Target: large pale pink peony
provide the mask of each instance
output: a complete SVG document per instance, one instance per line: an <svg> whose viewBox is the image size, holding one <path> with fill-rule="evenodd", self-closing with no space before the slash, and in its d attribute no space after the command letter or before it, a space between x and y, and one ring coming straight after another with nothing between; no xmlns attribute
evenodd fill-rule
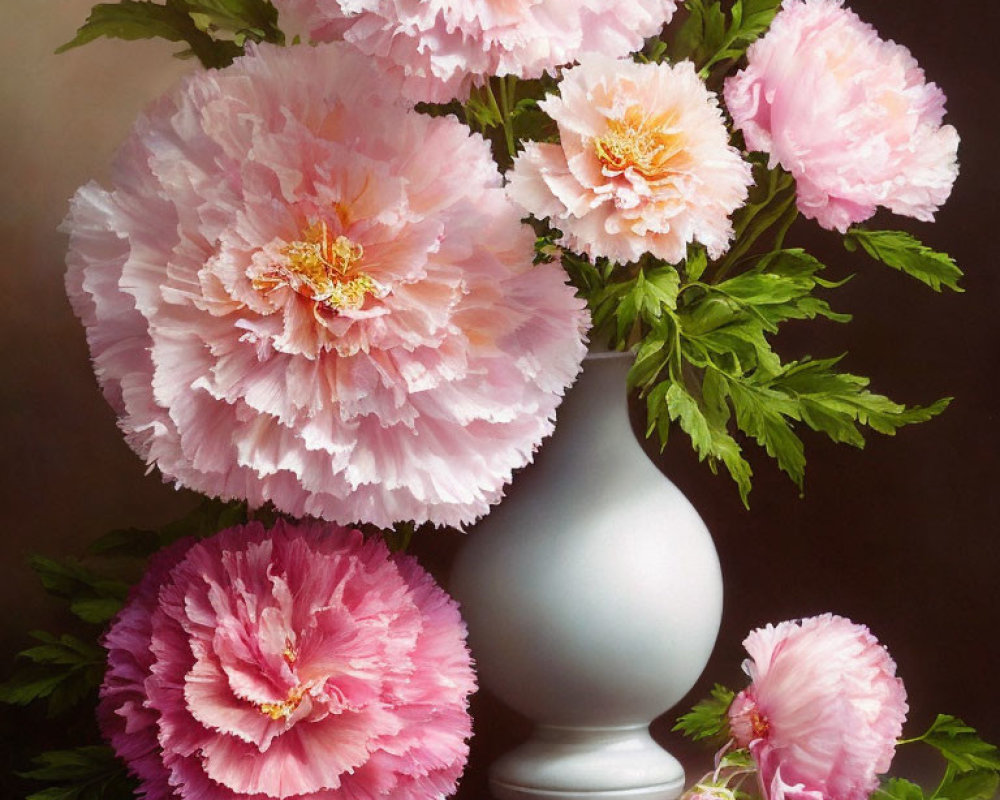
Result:
<svg viewBox="0 0 1000 800"><path fill-rule="evenodd" d="M554 411L585 354L586 313L557 264L532 267L534 236L506 196L487 143L453 118L430 118L400 106L394 84L342 44L319 47L260 48L227 69L196 74L142 117L116 159L111 192L91 183L78 191L64 226L70 235L68 293L85 325L97 376L133 449L175 483L212 495L347 523L361 520L383 525L406 519L456 525L471 521L499 500L513 469L524 465L553 426Z"/></svg>
<svg viewBox="0 0 1000 800"><path fill-rule="evenodd" d="M314 522L297 526L279 521L270 532L258 523L231 528L205 541L184 541L157 555L104 639L109 666L101 691L98 716L102 731L139 780L146 800L318 800L437 799L453 791L466 759L471 726L466 699L476 686L458 607L410 557L391 556L380 539L365 540L360 532Z"/></svg>
<svg viewBox="0 0 1000 800"><path fill-rule="evenodd" d="M758 769L765 796L769 800L866 800L878 784L877 775L888 771L908 708L903 683L895 674L895 662L865 627L838 616L828 614L796 622L790 621L752 631L743 644L751 657L743 664L753 683L736 697L729 711L730 726L737 746L749 747Z"/></svg>
<svg viewBox="0 0 1000 800"><path fill-rule="evenodd" d="M276 0L282 26L303 33L316 42L343 38L365 53L380 59L382 69L405 75L404 91L414 99L444 102L456 97L464 100L473 85L482 84L489 75L509 75L534 79L591 51L619 57L642 47L644 39L657 34L676 12L675 0L457 0Z"/></svg>
<svg viewBox="0 0 1000 800"><path fill-rule="evenodd" d="M926 83L924 74L905 46L881 40L875 30L842 5L842 0L785 0L768 33L748 50L748 67L725 82L725 100L737 127L743 131L748 150L769 152L772 166L780 164L796 178L799 210L826 228L845 232L850 225L871 217L879 205L899 214L930 220L948 197L957 174L958 133L951 125L942 125L946 97L936 85Z"/></svg>
<svg viewBox="0 0 1000 800"><path fill-rule="evenodd" d="M749 166L728 142L728 133L717 101L697 75L692 64L644 64L595 56L564 72L559 96L551 96L539 105L558 123L561 144L527 142L510 175L509 195L538 219L546 217L564 234L563 241L571 249L623 263L636 260L647 252L673 263L684 259L688 243L701 242L713 258L726 252L733 232L729 215L745 201L752 180Z"/></svg>

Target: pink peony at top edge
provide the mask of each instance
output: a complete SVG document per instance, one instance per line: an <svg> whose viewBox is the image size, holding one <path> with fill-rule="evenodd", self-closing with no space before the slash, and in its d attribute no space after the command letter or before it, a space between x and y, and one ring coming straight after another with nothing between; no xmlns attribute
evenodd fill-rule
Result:
<svg viewBox="0 0 1000 800"><path fill-rule="evenodd" d="M110 192L92 183L78 190L63 228L70 234L67 292L85 326L97 376L132 449L170 480L211 496L273 505L286 514L386 526L402 519L460 526L482 515L501 498L504 485L551 431L556 407L580 368L588 317L559 264L533 265L534 234L507 199L487 142L453 118L421 116L403 104L393 82L344 45L260 47L225 69L197 73L143 116L117 155Z"/></svg>
<svg viewBox="0 0 1000 800"><path fill-rule="evenodd" d="M866 800L878 784L877 775L888 771L908 708L904 685L896 675L895 663L866 627L841 617L827 614L799 621L790 621L752 631L743 643L750 657L743 665L753 683L735 698L729 710L730 729L738 747L748 747L757 765L762 789L767 800Z"/></svg>
<svg viewBox="0 0 1000 800"><path fill-rule="evenodd" d="M380 538L365 540L359 531L314 522L295 525L279 521L270 532L258 523L230 528L200 543L188 539L157 554L102 642L108 651L108 668L100 694L98 717L102 732L138 779L146 800L201 799L224 800L371 800L397 798L436 800L453 791L467 757L471 723L466 701L476 685L458 606L411 557L391 556Z"/></svg>
<svg viewBox="0 0 1000 800"><path fill-rule="evenodd" d="M275 0L283 28L320 42L344 39L369 56L378 57L380 69L404 75L404 91L413 99L444 103L453 98L465 99L473 85L480 85L491 75L512 75L521 78L537 78L590 52L619 57L641 48L645 38L656 35L670 21L677 7L675 0L459 0Z"/></svg>
<svg viewBox="0 0 1000 800"><path fill-rule="evenodd" d="M928 222L949 196L958 173L957 152L960 137L951 125L942 125L946 97L935 84L929 83L906 47L880 39L875 30L842 5L842 0L785 0L768 33L749 48L747 68L725 81L725 100L737 128L743 131L748 150L770 153L771 167L780 164L796 178L799 210L825 228L845 232L850 225L872 217L878 206Z"/></svg>
<svg viewBox="0 0 1000 800"><path fill-rule="evenodd" d="M745 201L752 181L750 167L727 141L729 136L717 100L700 79L689 61L672 66L592 56L563 73L559 96L550 96L539 104L559 124L560 144L527 142L509 174L508 194L531 215L550 218L553 226L564 232L563 243L571 249L623 263L637 260L646 252L673 263L685 258L688 243L701 242L714 259L727 251L733 230L729 215Z"/></svg>

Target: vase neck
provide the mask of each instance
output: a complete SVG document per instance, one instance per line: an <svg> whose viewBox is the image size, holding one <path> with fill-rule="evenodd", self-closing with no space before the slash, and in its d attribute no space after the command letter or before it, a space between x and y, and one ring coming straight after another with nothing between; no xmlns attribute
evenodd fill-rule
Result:
<svg viewBox="0 0 1000 800"><path fill-rule="evenodd" d="M633 360L632 353L592 353L585 359L581 375L567 394L557 413L557 427L550 441L541 450L542 461L557 459L566 466L568 459L579 459L586 464L608 462L614 453L638 447L629 418L626 378Z"/></svg>

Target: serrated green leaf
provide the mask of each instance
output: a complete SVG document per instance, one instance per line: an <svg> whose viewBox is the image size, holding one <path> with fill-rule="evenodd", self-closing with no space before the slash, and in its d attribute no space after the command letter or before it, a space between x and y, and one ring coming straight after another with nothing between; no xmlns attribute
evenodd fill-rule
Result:
<svg viewBox="0 0 1000 800"><path fill-rule="evenodd" d="M42 675L36 670L23 669L18 671L9 679L0 685L0 702L12 705L26 705L36 700L48 697L65 678L64 673Z"/></svg>
<svg viewBox="0 0 1000 800"><path fill-rule="evenodd" d="M228 65L238 55L242 53L242 49L232 41L216 41L204 31L200 30L189 14L189 8L185 0L167 0L163 5L149 0L122 0L117 3L102 3L94 6L87 20L73 39L56 50L58 54L102 37L130 40L161 38L175 42L185 42L206 68L216 68Z"/></svg>
<svg viewBox="0 0 1000 800"><path fill-rule="evenodd" d="M0 685L0 702L15 705L26 705L37 700L47 700L47 709L50 716L59 714L93 693L99 685L105 669L105 651L100 647L68 634L57 637L44 632L32 632L32 637L43 644L30 647L18 654L19 658L30 663L21 664L7 681Z"/></svg>
<svg viewBox="0 0 1000 800"><path fill-rule="evenodd" d="M75 559L69 558L59 561L40 555L34 555L29 558L29 564L39 577L44 587L50 594L67 599L73 602L95 599L112 599L121 602L127 597L129 585L121 581L107 578L84 566Z"/></svg>
<svg viewBox="0 0 1000 800"><path fill-rule="evenodd" d="M19 774L26 779L61 784L47 787L28 797L42 800L132 800L135 796L135 784L128 776L124 764L117 759L109 746L84 746L71 750L50 751L34 758L34 768Z"/></svg>
<svg viewBox="0 0 1000 800"><path fill-rule="evenodd" d="M704 273L708 265L707 253L704 247L699 245L689 245L686 258L684 264L684 271L689 281L698 281Z"/></svg>
<svg viewBox="0 0 1000 800"><path fill-rule="evenodd" d="M965 291L957 284L964 275L951 257L944 253L937 252L925 246L913 236L901 231L871 231L861 228L851 228L845 238L845 245L850 251L859 245L873 258L891 267L902 271L940 292L943 285L957 292Z"/></svg>
<svg viewBox="0 0 1000 800"><path fill-rule="evenodd" d="M719 760L718 765L718 769L733 769L731 768L751 770L757 768L749 749L733 749L725 752Z"/></svg>
<svg viewBox="0 0 1000 800"><path fill-rule="evenodd" d="M635 360L627 376L627 383L629 388L640 388L644 392L648 389L667 366L672 355L673 339L669 331L661 328L658 332L650 334L643 340L638 349Z"/></svg>
<svg viewBox="0 0 1000 800"><path fill-rule="evenodd" d="M635 60L640 63L662 63L667 57L668 46L664 41L657 36L646 39L643 48L635 54Z"/></svg>
<svg viewBox="0 0 1000 800"><path fill-rule="evenodd" d="M83 787L79 786L63 786L59 787L48 787L42 790L33 793L27 796L25 800L79 800L83 791Z"/></svg>
<svg viewBox="0 0 1000 800"><path fill-rule="evenodd" d="M801 489L803 484L805 465L804 447L800 439L793 432L787 419L799 419L799 411L797 405L785 395L779 392L727 377L729 395L732 399L738 427L755 439Z"/></svg>
<svg viewBox="0 0 1000 800"><path fill-rule="evenodd" d="M959 718L942 714L937 717L931 727L920 739L940 752L943 757L961 773L982 769L1000 771L1000 754L997 747L980 739L974 728L967 725Z"/></svg>
<svg viewBox="0 0 1000 800"><path fill-rule="evenodd" d="M925 800L925 796L923 791L920 786L902 778L892 778L887 781L873 793L871 800Z"/></svg>
<svg viewBox="0 0 1000 800"><path fill-rule="evenodd" d="M643 307L648 319L659 319L663 314L665 310L676 310L678 294L680 286L680 277L677 271L672 265L660 264L646 271L640 271L639 275L644 277L643 296Z"/></svg>
<svg viewBox="0 0 1000 800"><path fill-rule="evenodd" d="M80 619L93 624L101 624L110 620L120 611L123 605L121 600L114 598L85 598L73 601L70 606L71 612Z"/></svg>
<svg viewBox="0 0 1000 800"><path fill-rule="evenodd" d="M144 529L131 528L113 530L93 541L88 547L88 551L93 555L124 556L146 558L162 546L157 532Z"/></svg>
<svg viewBox="0 0 1000 800"><path fill-rule="evenodd" d="M676 383L671 383L664 396L665 408L672 421L677 421L691 439L700 460L708 459L711 467L715 470L715 462L721 461L737 485L744 505L748 505L748 497L751 487L752 470L743 457L739 446L723 427L710 421L705 415L694 398L688 391Z"/></svg>
<svg viewBox="0 0 1000 800"><path fill-rule="evenodd" d="M500 110L491 93L484 87L474 87L471 91L469 97L464 104L464 110L466 119L483 131L501 126L503 121Z"/></svg>
<svg viewBox="0 0 1000 800"><path fill-rule="evenodd" d="M672 729L694 740L724 738L728 737L728 710L735 696L733 691L717 683L713 688L709 697L695 705L691 711L679 717Z"/></svg>
<svg viewBox="0 0 1000 800"><path fill-rule="evenodd" d="M686 59L693 60L704 76L714 66L722 62L738 60L750 45L767 30L780 5L781 0L736 0L730 6L728 16L724 11L720 2L707 3L702 0L687 0L685 6L690 14L678 31L672 49L674 61Z"/></svg>
<svg viewBox="0 0 1000 800"><path fill-rule="evenodd" d="M117 770L118 763L114 754L110 747L99 745L90 745L68 750L49 751L41 754L33 759L34 769L18 773L22 777L35 780L62 781L93 777L104 773L111 769Z"/></svg>
<svg viewBox="0 0 1000 800"><path fill-rule="evenodd" d="M934 800L993 800L1000 786L1000 775L992 769L980 769L962 773L949 775L933 794Z"/></svg>
<svg viewBox="0 0 1000 800"><path fill-rule="evenodd" d="M203 30L222 30L234 33L246 31L253 34L251 38L257 41L267 41L282 44L284 38L277 26L278 12L270 0L184 0L190 17L201 17L204 25Z"/></svg>

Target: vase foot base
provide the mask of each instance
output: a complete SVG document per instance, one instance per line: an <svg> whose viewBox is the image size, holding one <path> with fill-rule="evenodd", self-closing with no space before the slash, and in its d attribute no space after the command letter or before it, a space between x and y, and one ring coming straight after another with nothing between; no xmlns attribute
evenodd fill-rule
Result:
<svg viewBox="0 0 1000 800"><path fill-rule="evenodd" d="M675 782L645 787L635 787L626 789L585 791L581 790L556 790L512 785L490 780L491 796L497 800L675 800L682 794L684 787L683 779Z"/></svg>
<svg viewBox="0 0 1000 800"><path fill-rule="evenodd" d="M684 790L684 772L679 762L650 737L647 723L618 726L538 726L528 741L495 762L490 771L491 793L496 800L676 800Z"/></svg>

